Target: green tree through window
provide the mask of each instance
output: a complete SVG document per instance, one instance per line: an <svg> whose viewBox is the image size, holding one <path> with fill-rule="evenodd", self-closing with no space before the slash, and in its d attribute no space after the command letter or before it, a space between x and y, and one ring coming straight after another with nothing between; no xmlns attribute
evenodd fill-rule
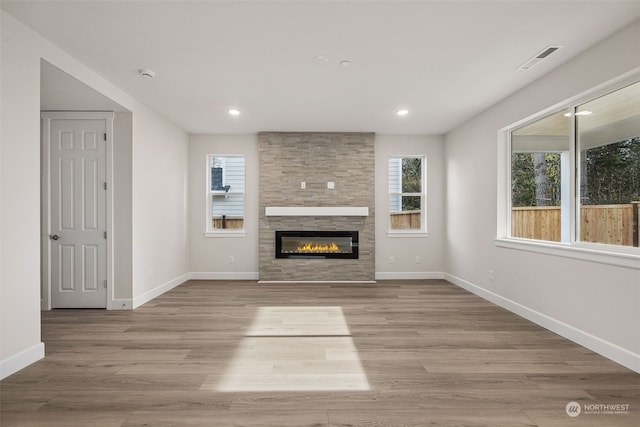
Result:
<svg viewBox="0 0 640 427"><path fill-rule="evenodd" d="M531 206L560 206L560 154L556 153L540 153L514 153L512 156L512 206L516 207Z"/></svg>
<svg viewBox="0 0 640 427"><path fill-rule="evenodd" d="M622 204L640 200L640 137L635 137L626 140L589 149L583 151L583 161L586 174L583 178L581 192L581 203L587 205Z"/></svg>

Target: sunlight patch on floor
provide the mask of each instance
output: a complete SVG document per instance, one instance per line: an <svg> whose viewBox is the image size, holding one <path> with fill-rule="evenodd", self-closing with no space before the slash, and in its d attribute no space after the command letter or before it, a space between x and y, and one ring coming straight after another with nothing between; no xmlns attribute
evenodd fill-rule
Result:
<svg viewBox="0 0 640 427"><path fill-rule="evenodd" d="M369 390L369 384L359 358L343 313L341 307L260 307L253 323L246 333L223 377L209 376L202 386L200 390L214 390L223 392L260 391L316 391ZM336 353L344 356L336 358Z"/></svg>

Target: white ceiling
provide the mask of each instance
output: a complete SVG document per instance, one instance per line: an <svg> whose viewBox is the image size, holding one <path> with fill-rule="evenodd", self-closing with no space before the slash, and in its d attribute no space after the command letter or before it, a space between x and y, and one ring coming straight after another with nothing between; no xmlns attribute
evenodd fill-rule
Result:
<svg viewBox="0 0 640 427"><path fill-rule="evenodd" d="M108 80L191 133L238 133L264 131L371 131L390 134L444 134L485 109L533 81L624 26L640 18L640 1L480 1L187 1L22 1L2 0L2 8ZM549 45L565 46L530 71L517 71L517 67ZM139 68L150 68L157 74L154 80L145 80L136 73ZM233 106L243 111L239 117L230 117L225 110ZM319 54L329 59L325 65L316 65L313 60ZM400 107L411 110L404 118L393 114ZM338 65L343 59L352 62L347 69Z"/></svg>

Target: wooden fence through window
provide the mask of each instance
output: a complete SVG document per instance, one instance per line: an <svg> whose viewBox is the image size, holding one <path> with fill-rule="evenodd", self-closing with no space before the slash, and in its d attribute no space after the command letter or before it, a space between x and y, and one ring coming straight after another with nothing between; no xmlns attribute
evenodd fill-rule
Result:
<svg viewBox="0 0 640 427"><path fill-rule="evenodd" d="M237 217L231 216L224 215L220 216L214 216L212 219L213 229L242 229L244 225L243 217Z"/></svg>
<svg viewBox="0 0 640 427"><path fill-rule="evenodd" d="M417 230L421 229L421 210L412 210L414 211L392 212L390 214L390 230L413 229Z"/></svg>
<svg viewBox="0 0 640 427"><path fill-rule="evenodd" d="M607 205L584 205L580 207L580 241L639 247L640 226L638 218L640 217L640 202L634 202L629 204ZM512 207L512 236L531 239L553 241L561 241L561 208L556 206L548 207Z"/></svg>

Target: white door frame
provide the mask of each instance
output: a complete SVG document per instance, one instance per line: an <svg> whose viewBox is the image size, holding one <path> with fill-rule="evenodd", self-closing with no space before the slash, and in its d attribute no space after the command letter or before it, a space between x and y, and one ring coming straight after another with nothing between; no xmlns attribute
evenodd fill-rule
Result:
<svg viewBox="0 0 640 427"><path fill-rule="evenodd" d="M42 205L41 220L41 310L51 310L51 242L49 237L51 233L51 190L50 175L51 171L50 145L51 120L58 119L93 120L105 120L106 138L106 181L107 185L106 194L106 268L107 294L106 309L110 310L115 308L113 282L114 273L113 268L113 249L114 245L113 220L113 122L115 114L111 112L99 112L41 111L41 151L42 155L41 164L41 201Z"/></svg>

